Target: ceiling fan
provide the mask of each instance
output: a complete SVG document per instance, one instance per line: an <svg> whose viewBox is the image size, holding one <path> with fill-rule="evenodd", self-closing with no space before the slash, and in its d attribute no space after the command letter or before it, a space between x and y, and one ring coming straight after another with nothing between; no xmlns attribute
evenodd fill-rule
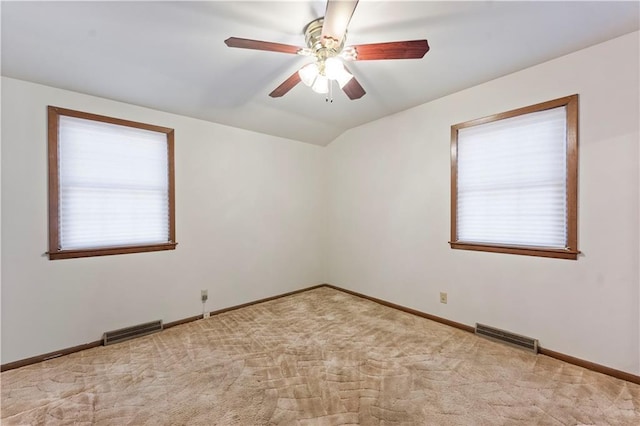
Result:
<svg viewBox="0 0 640 426"><path fill-rule="evenodd" d="M225 44L230 47L259 50L301 55L312 57L314 61L303 66L269 94L272 98L282 97L301 81L318 93L327 94L326 101L333 100L331 93L334 80L351 100L360 99L366 92L342 61L352 61L400 59L420 59L430 50L427 40L414 40L357 45L345 47L347 28L358 1L328 0L324 17L316 19L307 24L303 31L306 43L306 48L286 44L232 37L225 40Z"/></svg>

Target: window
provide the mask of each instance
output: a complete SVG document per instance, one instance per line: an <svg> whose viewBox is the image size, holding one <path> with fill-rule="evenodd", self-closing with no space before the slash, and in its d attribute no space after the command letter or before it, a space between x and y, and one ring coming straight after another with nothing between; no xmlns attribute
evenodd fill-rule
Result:
<svg viewBox="0 0 640 426"><path fill-rule="evenodd" d="M578 94L547 102L451 126L451 240L451 248L572 259L577 259L577 220Z"/></svg>
<svg viewBox="0 0 640 426"><path fill-rule="evenodd" d="M49 106L48 110L49 188L49 259L60 259L175 249L173 138L175 133L172 129Z"/></svg>

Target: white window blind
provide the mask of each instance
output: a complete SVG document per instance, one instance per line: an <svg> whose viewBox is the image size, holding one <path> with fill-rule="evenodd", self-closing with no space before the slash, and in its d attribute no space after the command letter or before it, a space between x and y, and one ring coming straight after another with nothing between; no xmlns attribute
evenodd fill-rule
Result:
<svg viewBox="0 0 640 426"><path fill-rule="evenodd" d="M63 250L165 243L169 240L169 182L167 137L164 133L67 116L60 116L58 137L59 219L59 246Z"/></svg>
<svg viewBox="0 0 640 426"><path fill-rule="evenodd" d="M460 242L565 248L567 244L567 172L566 107L563 106L465 128L458 129L457 154L457 238Z"/></svg>

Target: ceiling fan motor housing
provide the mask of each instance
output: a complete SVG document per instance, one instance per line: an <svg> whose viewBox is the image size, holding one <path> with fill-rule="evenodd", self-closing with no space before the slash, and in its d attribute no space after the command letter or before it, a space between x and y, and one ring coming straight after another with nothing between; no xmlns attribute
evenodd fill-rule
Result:
<svg viewBox="0 0 640 426"><path fill-rule="evenodd" d="M304 30L305 40L307 46L319 60L321 62L330 57L337 56L343 49L346 37L346 32L339 45L336 39L328 37L322 38L322 33L324 18L318 18L307 25Z"/></svg>

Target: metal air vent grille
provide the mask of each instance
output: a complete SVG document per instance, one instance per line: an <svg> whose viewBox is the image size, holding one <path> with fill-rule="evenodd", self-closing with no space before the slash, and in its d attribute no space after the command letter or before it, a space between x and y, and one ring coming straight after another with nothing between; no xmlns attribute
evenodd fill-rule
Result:
<svg viewBox="0 0 640 426"><path fill-rule="evenodd" d="M116 343L153 333L164 330L162 320L155 321L124 328L117 330L105 332L103 335L103 345L107 345Z"/></svg>
<svg viewBox="0 0 640 426"><path fill-rule="evenodd" d="M511 345L531 351L537 354L538 352L538 340L510 332L485 325L477 323L476 324L475 334L497 341L507 343Z"/></svg>

